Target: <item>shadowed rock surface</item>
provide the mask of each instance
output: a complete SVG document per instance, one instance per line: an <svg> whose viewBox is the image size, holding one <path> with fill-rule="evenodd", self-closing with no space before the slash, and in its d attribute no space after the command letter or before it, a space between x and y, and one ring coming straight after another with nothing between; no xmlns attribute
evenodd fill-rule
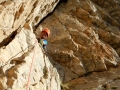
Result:
<svg viewBox="0 0 120 90"><path fill-rule="evenodd" d="M111 38L116 40L111 40L119 44L120 43L119 28L120 24L113 18L112 17L109 12L105 11L105 9L97 5L99 3L96 1L93 2L89 0L71 0L58 6L54 13L41 24L42 27L49 27L52 32L52 34L49 40L49 45L48 50L54 61L55 60L56 61L64 67L68 68L69 70L73 72L78 76L80 76L89 72L98 71L103 71L108 69L111 67L117 66L117 65L120 60L119 56L115 49L114 45L112 46L102 38L105 33L105 38L109 40L108 36L110 36ZM109 18L110 15L113 20L109 22L107 22L102 16L102 12L100 11L104 11ZM111 31L108 32L111 34L106 35L108 33L105 28L109 28ZM117 26L110 24L114 21L116 21L117 25ZM112 37L112 35L116 36L116 38L113 38ZM98 27L94 24L98 24ZM119 4L118 6L117 4L118 8L119 10ZM116 33L114 32L116 29ZM119 45L118 47L115 48L119 48Z"/></svg>
<svg viewBox="0 0 120 90"><path fill-rule="evenodd" d="M120 21L119 23L120 15L120 11L119 13L120 7L120 1L118 0L69 0L65 3L62 3L58 6L53 14L43 21L39 27L39 29L42 27L49 27L52 33L50 39L49 37L49 42L48 51L54 61L55 64L54 64L57 68L63 82L66 85L70 86L69 90L82 90L86 90L86 85L89 85L87 90L93 90L96 88L95 90L99 90L97 87L101 84L96 84L96 86L94 87L90 86L89 83L85 83L85 87L82 83L79 79L80 76L86 75L91 72L96 72L96 75L98 71L105 71L112 67L117 67L120 61L120 57L119 59L120 53L119 54L120 45L119 47L120 41ZM93 78L93 82L91 78L92 85L93 84L100 80L98 80L94 81L95 78ZM103 77L99 79L102 79L107 76L102 75L104 76ZM107 80L106 78L106 82L110 82L108 81L112 79ZM103 86L104 81L101 81L101 82ZM90 75L94 77L94 73ZM68 83L70 82L74 82L72 84ZM104 73L108 74L110 73L106 72ZM82 85L83 85L83 88L81 89ZM103 89L101 87L100 90L101 90ZM35 32L39 32L39 30ZM76 85L77 82L77 87ZM112 83L111 86L112 88Z"/></svg>

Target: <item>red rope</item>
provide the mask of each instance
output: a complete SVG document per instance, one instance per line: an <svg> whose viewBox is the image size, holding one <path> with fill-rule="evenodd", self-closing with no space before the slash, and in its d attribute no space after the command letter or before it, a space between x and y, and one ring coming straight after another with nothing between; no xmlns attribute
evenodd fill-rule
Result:
<svg viewBox="0 0 120 90"><path fill-rule="evenodd" d="M32 62L30 67L30 71L28 76L27 87L26 85L26 90L28 90L30 81L30 77L32 69L33 61L34 61L35 53L37 44L37 40L35 43L34 51L32 59Z"/></svg>

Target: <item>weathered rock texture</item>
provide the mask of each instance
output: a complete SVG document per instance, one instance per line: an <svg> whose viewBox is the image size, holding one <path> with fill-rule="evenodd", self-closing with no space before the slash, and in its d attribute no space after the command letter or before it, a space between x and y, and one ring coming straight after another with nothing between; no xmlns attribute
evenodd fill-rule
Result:
<svg viewBox="0 0 120 90"><path fill-rule="evenodd" d="M99 90L107 89L107 90L115 88L119 90L120 89L119 84L120 86L119 73L119 67L110 71L102 72L97 73L96 71L104 71L109 69L112 67L117 67L120 61L120 26L120 0L0 0L0 37L1 35L0 42L0 90L27 90L27 85L29 90L60 90L60 82L63 89L76 90L86 90L84 89L92 90L97 89L95 90ZM49 44L47 48L49 58L43 55L41 46L38 45L37 39L41 30L46 27L51 30L51 35L49 39ZM53 11L53 10L59 1L61 2L52 15L46 19L41 24L41 20L43 20L46 15ZM61 81L58 79L60 74ZM115 86L114 86L116 82L119 83ZM28 78L30 74L30 79Z"/></svg>
<svg viewBox="0 0 120 90"><path fill-rule="evenodd" d="M27 1L29 0L5 0L0 2L0 37L1 35L0 42L1 42L7 37L10 35L11 35L12 32L21 27L24 27L29 28L28 26L30 23L33 27L34 26L44 17L49 13L53 11L54 8L59 0L31 0ZM5 41L4 42L5 44Z"/></svg>
<svg viewBox="0 0 120 90"><path fill-rule="evenodd" d="M0 90L60 90L60 82L58 73L49 60L49 58L44 55L42 49L39 45L35 35L33 32L34 28L38 26L40 20L44 17L49 13L52 12L59 0L1 0L0 3L0 52Z"/></svg>
<svg viewBox="0 0 120 90"><path fill-rule="evenodd" d="M50 63L48 58L41 53L43 53L36 39L34 34L29 30L25 29L22 29L15 37L7 46L0 50L1 55L0 56L2 67L1 66L1 71L4 71L0 74L2 75L0 81L0 90L25 90L26 86L28 82L29 74L30 74L30 78L29 85L30 90L56 90L60 90L60 85L59 76L55 68ZM34 60L33 64L32 65L32 69L31 74L30 71L32 60ZM48 88L49 86L49 89Z"/></svg>
<svg viewBox="0 0 120 90"><path fill-rule="evenodd" d="M51 31L51 36L49 39L48 51L54 61L58 63L54 65L57 67L61 77L61 80L63 80L63 82L68 82L72 80L90 72L99 71L103 71L107 70L112 67L116 67L120 61L120 28L120 1L118 0L65 0L68 1L64 3L64 2L59 5L56 9L54 13L42 23L40 27L48 27ZM72 90L81 90L78 84L79 89L75 88L69 89ZM77 80L80 82L82 81Z"/></svg>
<svg viewBox="0 0 120 90"><path fill-rule="evenodd" d="M103 72L95 72L91 74L88 75L88 76L75 79L71 81L64 85L64 86L69 87L69 90L120 90L120 66L117 68L111 68L110 70Z"/></svg>

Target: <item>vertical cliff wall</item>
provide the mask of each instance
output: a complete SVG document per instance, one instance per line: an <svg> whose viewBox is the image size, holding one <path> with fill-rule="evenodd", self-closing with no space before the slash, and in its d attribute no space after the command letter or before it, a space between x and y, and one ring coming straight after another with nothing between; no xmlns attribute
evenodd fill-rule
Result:
<svg viewBox="0 0 120 90"><path fill-rule="evenodd" d="M34 33L34 29L35 29L39 22L43 18L49 13L51 13L57 4L59 0L3 0L1 1L0 2L0 90L60 90L60 84L59 75L57 71L53 66L46 55L43 54L42 48L43 47L39 46L38 42Z"/></svg>
<svg viewBox="0 0 120 90"><path fill-rule="evenodd" d="M120 1L118 0L65 0L65 2L63 2L58 6L53 14L44 21L43 22L39 27L49 27L52 32L51 36L49 39L49 44L48 49L49 53L54 61L57 62L55 65L58 69L61 79L65 84L66 86L69 82L73 82L69 85L73 86L68 89L73 90L83 90L87 89L89 90L93 90L92 86L93 85L89 86L90 83L88 83L88 87L83 86L83 89L82 87L83 83L80 87L79 85L82 83L83 79L79 79L79 77L81 77L85 75L88 75L88 73L102 71L108 70L112 67L117 67L119 64L120 60L119 55L120 57L120 21ZM110 78L107 80L104 82L109 82ZM95 78L99 78L99 74L98 76ZM108 77L103 75L103 77ZM97 85L93 86L97 87L98 83ZM84 83L88 81L86 80Z"/></svg>
<svg viewBox="0 0 120 90"><path fill-rule="evenodd" d="M59 90L63 89L74 90L99 90L120 89L120 78L119 74L120 70L119 64L120 60L120 21L120 0L1 0L0 3L0 64L0 90ZM42 29L47 27L51 30L51 34L48 40L47 52L48 54L47 56L43 54L42 46L39 46L37 39ZM46 19L45 17L55 9L55 11L50 15ZM56 7L57 3L59 5Z"/></svg>

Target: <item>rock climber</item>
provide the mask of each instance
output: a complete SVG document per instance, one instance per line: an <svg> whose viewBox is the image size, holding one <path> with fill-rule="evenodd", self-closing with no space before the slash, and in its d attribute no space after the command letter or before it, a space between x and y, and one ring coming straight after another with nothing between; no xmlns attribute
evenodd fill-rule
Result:
<svg viewBox="0 0 120 90"><path fill-rule="evenodd" d="M46 47L48 43L47 38L48 38L50 34L50 30L47 28L46 28L42 30L40 34L40 41L39 42L42 46L44 50L45 55L47 50L46 49Z"/></svg>

